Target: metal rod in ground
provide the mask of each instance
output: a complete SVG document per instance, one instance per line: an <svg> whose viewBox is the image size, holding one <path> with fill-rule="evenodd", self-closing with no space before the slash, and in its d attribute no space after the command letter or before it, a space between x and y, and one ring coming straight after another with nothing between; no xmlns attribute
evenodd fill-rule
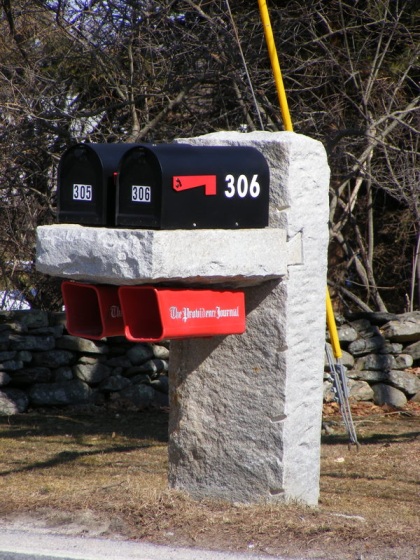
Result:
<svg viewBox="0 0 420 560"><path fill-rule="evenodd" d="M349 398L346 371L340 359L334 360L330 349L328 345L326 345L326 352L333 382L333 388L340 408L340 412L351 444L359 446L357 435L352 416Z"/></svg>

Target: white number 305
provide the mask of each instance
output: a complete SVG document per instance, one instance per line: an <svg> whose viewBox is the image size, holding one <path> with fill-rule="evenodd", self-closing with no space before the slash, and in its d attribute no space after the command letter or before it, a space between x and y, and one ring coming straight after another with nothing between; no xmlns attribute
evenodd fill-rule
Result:
<svg viewBox="0 0 420 560"><path fill-rule="evenodd" d="M240 198L244 198L249 195L253 198L257 198L259 195L261 190L260 185L258 182L258 175L256 174L254 175L249 183L247 176L241 174L236 178L230 174L225 177L226 185L226 189L224 193L226 197L231 198L236 195L240 197Z"/></svg>

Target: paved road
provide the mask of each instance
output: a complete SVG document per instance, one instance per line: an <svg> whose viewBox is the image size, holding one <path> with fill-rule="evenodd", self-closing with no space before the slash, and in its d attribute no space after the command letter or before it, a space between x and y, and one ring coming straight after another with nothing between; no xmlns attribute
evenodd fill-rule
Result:
<svg viewBox="0 0 420 560"><path fill-rule="evenodd" d="M0 559L3 560L61 560L73 560L72 558L66 557L49 556L41 555L42 556L31 554L12 553L0 551Z"/></svg>
<svg viewBox="0 0 420 560"><path fill-rule="evenodd" d="M250 553L244 554L175 548L117 540L93 538L71 537L11 529L0 527L0 560L154 560L291 560L284 557L261 555Z"/></svg>

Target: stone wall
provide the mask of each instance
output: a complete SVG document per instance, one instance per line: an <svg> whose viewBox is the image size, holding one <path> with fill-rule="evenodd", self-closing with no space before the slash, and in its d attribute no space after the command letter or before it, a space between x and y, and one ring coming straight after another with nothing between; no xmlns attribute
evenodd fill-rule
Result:
<svg viewBox="0 0 420 560"><path fill-rule="evenodd" d="M169 355L168 344L134 344L119 336L98 343L66 334L64 313L48 313L40 311L17 311L13 312L0 312L0 416L25 412L30 408L54 406L83 405L97 405L141 410L168 406L168 380L167 375ZM355 314L347 320L337 317L339 337L343 352L342 361L348 371L350 397L356 401L370 401L380 405L387 403L401 408L410 400L420 401L420 311L401 315L378 313L365 313ZM328 402L335 399L326 361L324 381L324 400Z"/></svg>
<svg viewBox="0 0 420 560"><path fill-rule="evenodd" d="M342 362L347 371L349 390L352 399L358 401L372 401L378 405L389 404L398 408L404 407L408 400L420 401L420 311L398 315L383 313L355 313L346 320L337 318L339 339L343 352ZM328 373L329 369L327 361L324 379L324 400L329 401L334 400L331 379Z"/></svg>
<svg viewBox="0 0 420 560"><path fill-rule="evenodd" d="M124 337L115 337L96 342L68 335L65 330L65 314L31 311L0 312L0 415L10 415L24 412L31 408L57 406L107 405L114 408L121 407L137 410L168 407L168 386L167 377L169 352L167 345L137 344L129 343Z"/></svg>

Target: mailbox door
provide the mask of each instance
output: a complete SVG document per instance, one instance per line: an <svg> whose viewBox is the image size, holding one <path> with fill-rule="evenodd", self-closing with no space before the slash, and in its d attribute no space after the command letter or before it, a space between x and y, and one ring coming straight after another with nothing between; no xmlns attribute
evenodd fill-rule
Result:
<svg viewBox="0 0 420 560"><path fill-rule="evenodd" d="M58 170L58 218L61 223L75 223L85 225L113 226L115 213L115 177L121 157L128 149L132 148L134 144L78 144L68 149L61 158Z"/></svg>
<svg viewBox="0 0 420 560"><path fill-rule="evenodd" d="M145 146L135 146L125 154L120 163L117 180L116 225L121 226L156 229L161 227L161 207L162 193L161 186L162 180L160 164L154 153Z"/></svg>
<svg viewBox="0 0 420 560"><path fill-rule="evenodd" d="M95 151L86 145L77 145L67 150L61 158L58 173L58 193L59 221L66 223L95 224L101 225L106 223L106 209L105 205L106 197L103 187L102 170L101 162Z"/></svg>

